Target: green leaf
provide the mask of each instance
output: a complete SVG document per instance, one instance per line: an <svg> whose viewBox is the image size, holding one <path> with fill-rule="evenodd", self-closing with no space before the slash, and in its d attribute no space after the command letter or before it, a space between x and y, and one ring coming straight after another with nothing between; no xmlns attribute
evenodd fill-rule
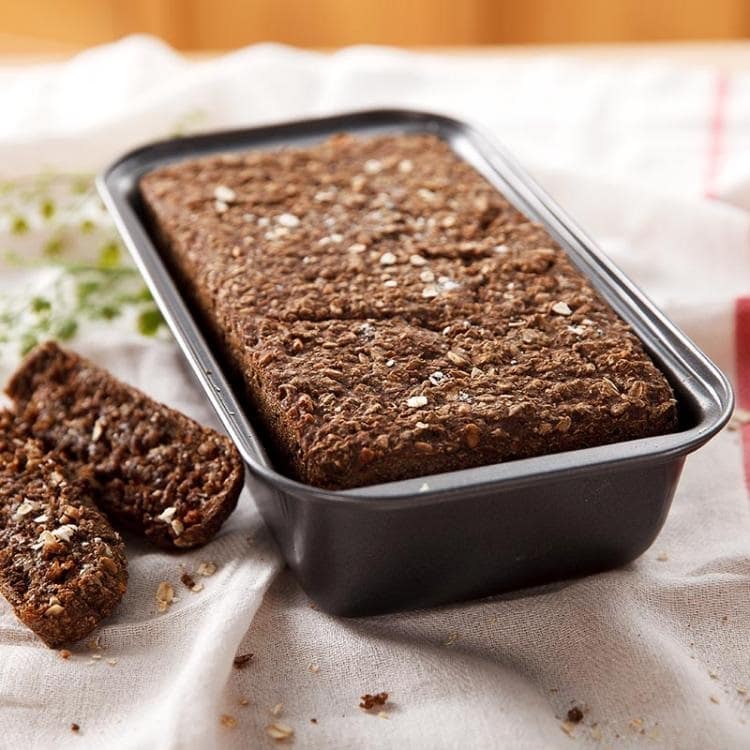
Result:
<svg viewBox="0 0 750 750"><path fill-rule="evenodd" d="M59 236L55 236L50 238L43 246L43 254L50 258L54 258L58 257L62 254L64 247L63 237Z"/></svg>
<svg viewBox="0 0 750 750"><path fill-rule="evenodd" d="M72 192L76 194L83 194L89 192L92 187L92 180L89 176L82 175L75 178L71 186Z"/></svg>
<svg viewBox="0 0 750 750"><path fill-rule="evenodd" d="M56 328L53 334L62 341L67 341L73 338L78 329L78 324L74 319L70 318L62 321Z"/></svg>
<svg viewBox="0 0 750 750"><path fill-rule="evenodd" d="M36 336L32 333L26 332L21 336L20 343L20 351L21 355L25 355L35 348L39 342Z"/></svg>
<svg viewBox="0 0 750 750"><path fill-rule="evenodd" d="M93 317L100 318L107 320L111 320L119 316L121 311L113 305L103 305L94 311Z"/></svg>
<svg viewBox="0 0 750 750"><path fill-rule="evenodd" d="M85 219L80 223L80 228L81 232L85 234L89 234L93 232L96 227L96 225L94 221L90 219Z"/></svg>
<svg viewBox="0 0 750 750"><path fill-rule="evenodd" d="M52 218L55 212L55 206L54 201L50 198L45 198L40 205L40 212L43 217L48 220Z"/></svg>
<svg viewBox="0 0 750 750"><path fill-rule="evenodd" d="M144 285L140 290L136 296L136 300L139 302L152 302L153 298L151 293L148 287Z"/></svg>
<svg viewBox="0 0 750 750"><path fill-rule="evenodd" d="M21 235L26 234L29 230L29 225L27 221L24 217L19 215L14 217L11 222L11 232L16 235Z"/></svg>
<svg viewBox="0 0 750 750"><path fill-rule="evenodd" d="M100 290L101 286L100 282L92 280L85 280L77 282L76 286L76 295L80 305L87 302L89 298Z"/></svg>
<svg viewBox="0 0 750 750"><path fill-rule="evenodd" d="M31 301L31 308L34 313L39 313L51 310L51 303L48 299L41 297L34 297Z"/></svg>
<svg viewBox="0 0 750 750"><path fill-rule="evenodd" d="M22 265L23 261L22 257L17 253L13 251L8 250L3 253L3 259L6 264L12 266L18 266Z"/></svg>
<svg viewBox="0 0 750 750"><path fill-rule="evenodd" d="M98 263L101 268L112 268L116 267L120 264L121 256L121 252L119 244L116 240L111 240L102 246L99 253Z"/></svg>
<svg viewBox="0 0 750 750"><path fill-rule="evenodd" d="M145 336L154 336L157 332L160 326L164 324L163 318L159 310L155 307L144 310L140 313L137 320L137 327L139 332Z"/></svg>
<svg viewBox="0 0 750 750"><path fill-rule="evenodd" d="M136 293L129 292L118 295L115 299L117 303L125 305L136 305L144 303L149 303L153 302L153 298L150 292L146 286L144 286Z"/></svg>

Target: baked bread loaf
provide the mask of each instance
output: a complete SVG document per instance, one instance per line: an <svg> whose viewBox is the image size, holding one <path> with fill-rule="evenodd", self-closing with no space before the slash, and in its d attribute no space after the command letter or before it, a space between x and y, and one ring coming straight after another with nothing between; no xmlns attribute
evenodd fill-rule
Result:
<svg viewBox="0 0 750 750"><path fill-rule="evenodd" d="M668 432L677 426L674 392L631 330L598 295L544 228L525 217L442 141L433 135L414 134L365 138L340 135L314 146L206 157L168 165L144 176L139 187L166 259L217 346L245 386L248 403L280 467L303 482L331 489L341 489L604 444Z"/></svg>
<svg viewBox="0 0 750 750"><path fill-rule="evenodd" d="M56 648L82 639L115 609L126 591L127 570L123 541L92 501L91 488L79 478L70 475L63 460L55 453L49 453L36 441L19 434L10 413L2 413L0 417L0 591L10 603L19 619L35 632L48 646Z"/></svg>
<svg viewBox="0 0 750 750"><path fill-rule="evenodd" d="M239 453L228 438L157 402L83 358L49 341L33 351L12 378L5 391L15 401L20 428L41 442L45 450L54 450L89 476L96 489L96 502L113 522L145 535L151 542L166 548L186 548L201 545L210 540L235 507L243 485L244 469Z"/></svg>

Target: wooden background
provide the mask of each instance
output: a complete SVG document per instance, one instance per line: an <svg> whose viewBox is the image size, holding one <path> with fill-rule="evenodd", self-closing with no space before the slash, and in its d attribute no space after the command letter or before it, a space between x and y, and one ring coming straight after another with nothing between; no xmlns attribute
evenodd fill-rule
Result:
<svg viewBox="0 0 750 750"><path fill-rule="evenodd" d="M613 42L750 38L750 0L246 0L0 0L0 48L14 45L43 51L53 45L74 48L104 42L135 32L153 33L183 50L219 50L270 40L306 47L332 47L360 43L420 46Z"/></svg>

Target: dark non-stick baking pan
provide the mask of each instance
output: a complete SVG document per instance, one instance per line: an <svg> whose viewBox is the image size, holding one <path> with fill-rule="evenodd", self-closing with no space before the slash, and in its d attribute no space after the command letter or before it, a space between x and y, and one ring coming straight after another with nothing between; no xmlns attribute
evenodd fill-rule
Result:
<svg viewBox="0 0 750 750"><path fill-rule="evenodd" d="M329 613L360 615L440 604L602 571L632 561L651 545L665 520L686 455L708 441L727 421L734 405L730 385L718 368L597 250L594 244L505 152L473 128L453 119L420 112L380 110L164 141L135 150L117 161L99 179L100 192L186 358L247 465L251 492L291 568L310 597ZM168 163L212 153L306 145L342 131L358 134L428 132L443 138L525 214L543 224L612 307L628 321L676 391L681 419L678 431L670 434L344 491L330 491L299 483L275 470L264 447L262 432L256 431L218 351L213 348L162 259L139 196L138 179L147 172Z"/></svg>

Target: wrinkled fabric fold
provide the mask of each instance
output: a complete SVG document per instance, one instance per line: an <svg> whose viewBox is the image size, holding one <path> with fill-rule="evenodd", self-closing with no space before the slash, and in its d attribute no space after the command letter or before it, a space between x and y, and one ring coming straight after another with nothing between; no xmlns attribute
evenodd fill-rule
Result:
<svg viewBox="0 0 750 750"><path fill-rule="evenodd" d="M271 745L266 727L278 721L294 729L294 746L320 748L566 748L574 738L580 746L746 747L750 728L750 519L741 428L723 433L688 460L667 523L652 549L623 569L530 591L433 610L351 620L333 618L312 607L282 563L247 490L219 536L204 548L173 556L127 536L130 584L121 606L99 631L99 645L78 644L67 661L45 648L0 601L0 747L228 748ZM156 138L200 130L245 126L376 106L424 108L470 119L504 143L620 267L736 381L750 377L736 357L736 320L737 299L750 296L750 129L750 75L649 63L594 63L569 57L511 58L414 55L396 50L362 47L324 55L264 44L200 63L186 60L155 39L135 37L87 52L64 64L0 70L4 106L0 129L0 309L49 300L70 346L149 394L206 424L218 424L174 343L138 293L138 277L75 268L112 262L113 230L89 187L79 193L75 175L99 170L124 151ZM0 324L0 380L5 381L19 361L24 340L47 309L39 302L18 320ZM360 695L388 691L385 718L359 709ZM171 583L179 599L161 614L154 597L162 580ZM180 582L184 571L204 586L196 593ZM254 654L242 670L232 667L235 654ZM582 722L565 722L572 707L583 710ZM197 573L202 562L217 566L210 577ZM107 293L119 306L104 314Z"/></svg>

